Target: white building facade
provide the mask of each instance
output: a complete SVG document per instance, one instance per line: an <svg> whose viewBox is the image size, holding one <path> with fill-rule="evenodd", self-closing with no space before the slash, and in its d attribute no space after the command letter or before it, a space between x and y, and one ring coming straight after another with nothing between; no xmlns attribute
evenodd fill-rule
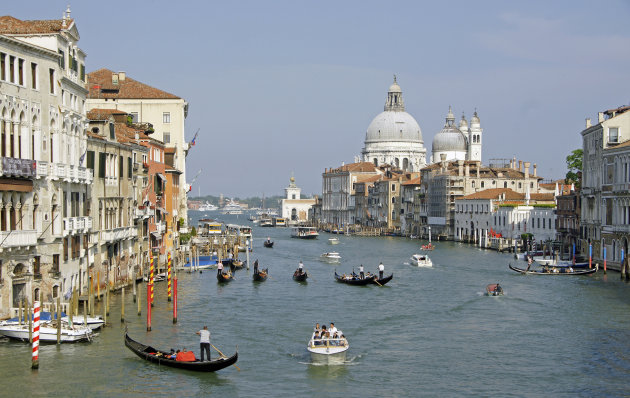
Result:
<svg viewBox="0 0 630 398"><path fill-rule="evenodd" d="M455 118L450 107L447 115L445 124L442 130L435 135L432 144L432 154L431 161L434 163L442 161L442 155L445 155L444 160L449 161L466 160L477 161L481 161L482 151L482 136L483 131L480 125L480 120L476 111L471 119L470 128L464 115L463 114L458 126L455 125Z"/></svg>
<svg viewBox="0 0 630 398"><path fill-rule="evenodd" d="M289 186L285 188L285 199L282 199L281 204L281 213L283 218L294 224L301 222L308 221L309 210L315 203L316 199L301 199L301 189L295 183L295 178L291 177Z"/></svg>

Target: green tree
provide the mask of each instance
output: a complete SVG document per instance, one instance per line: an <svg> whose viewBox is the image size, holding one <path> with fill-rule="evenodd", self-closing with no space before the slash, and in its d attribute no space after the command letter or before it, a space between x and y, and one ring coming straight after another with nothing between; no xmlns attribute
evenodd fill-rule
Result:
<svg viewBox="0 0 630 398"><path fill-rule="evenodd" d="M583 153L583 149L576 149L571 152L571 154L566 157L566 162L568 170L564 181L568 184L575 184L576 189L579 190L581 186L582 175Z"/></svg>

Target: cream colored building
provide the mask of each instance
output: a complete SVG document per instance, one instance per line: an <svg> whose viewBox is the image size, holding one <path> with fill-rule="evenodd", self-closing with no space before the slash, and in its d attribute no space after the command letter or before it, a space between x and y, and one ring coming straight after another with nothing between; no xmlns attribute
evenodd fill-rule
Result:
<svg viewBox="0 0 630 398"><path fill-rule="evenodd" d="M181 172L180 179L178 208L173 210L172 217L183 218L187 224L187 212L186 155L190 145L185 139L185 121L188 111L188 103L181 98L128 77L125 72L114 72L105 68L89 73L88 77L89 97L87 101L88 110L94 108L119 109L131 114L135 123L150 123L155 131L151 137L164 143L165 147L176 147L176 153L174 158L176 163L174 167Z"/></svg>
<svg viewBox="0 0 630 398"><path fill-rule="evenodd" d="M308 221L308 215L311 208L315 203L315 199L305 199L301 198L301 189L295 183L295 178L291 177L289 186L285 190L286 198L281 200L281 210L282 218L288 220L288 222L293 224L304 221Z"/></svg>

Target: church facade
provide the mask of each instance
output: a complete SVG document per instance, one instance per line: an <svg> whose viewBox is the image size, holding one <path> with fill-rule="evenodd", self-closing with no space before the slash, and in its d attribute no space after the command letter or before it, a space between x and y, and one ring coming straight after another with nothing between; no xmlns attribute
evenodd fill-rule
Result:
<svg viewBox="0 0 630 398"><path fill-rule="evenodd" d="M446 156L444 160L449 161L466 160L473 161L481 161L482 151L482 135L483 131L480 125L480 120L476 111L474 113L469 125L463 114L458 126L455 125L455 118L450 106L446 119L445 124L441 131L436 134L432 143L432 152L431 163L435 163L443 161L441 154Z"/></svg>

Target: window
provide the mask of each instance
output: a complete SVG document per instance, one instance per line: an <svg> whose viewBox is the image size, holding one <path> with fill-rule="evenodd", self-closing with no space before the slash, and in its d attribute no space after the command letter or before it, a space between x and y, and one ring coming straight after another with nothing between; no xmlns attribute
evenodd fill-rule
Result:
<svg viewBox="0 0 630 398"><path fill-rule="evenodd" d="M85 66L86 65L82 64L80 66L80 74L81 80L85 82Z"/></svg>
<svg viewBox="0 0 630 398"><path fill-rule="evenodd" d="M392 185L392 191L395 191L396 189L396 187L393 183Z"/></svg>
<svg viewBox="0 0 630 398"><path fill-rule="evenodd" d="M170 123L171 121L170 116L170 112L163 112L163 123Z"/></svg>
<svg viewBox="0 0 630 398"><path fill-rule="evenodd" d="M91 169L94 170L94 155L95 155L94 151L87 151L87 162L86 167Z"/></svg>
<svg viewBox="0 0 630 398"><path fill-rule="evenodd" d="M38 89L38 81L37 76L38 78L37 69L37 64L33 63L31 63L31 88L34 89Z"/></svg>
<svg viewBox="0 0 630 398"><path fill-rule="evenodd" d="M105 177L106 159L107 154L105 153L99 153L99 168L98 175L100 178L104 178Z"/></svg>
<svg viewBox="0 0 630 398"><path fill-rule="evenodd" d="M6 54L4 53L0 53L0 80L6 80Z"/></svg>
<svg viewBox="0 0 630 398"><path fill-rule="evenodd" d="M128 161L128 178L132 178L132 159L131 157L127 157Z"/></svg>
<svg viewBox="0 0 630 398"><path fill-rule="evenodd" d="M33 271L34 275L38 275L41 273L40 266L40 256L34 256L33 263Z"/></svg>
<svg viewBox="0 0 630 398"><path fill-rule="evenodd" d="M59 49L58 52L60 56L59 59L59 66L63 69L65 69L65 54L63 50Z"/></svg>
<svg viewBox="0 0 630 398"><path fill-rule="evenodd" d="M124 177L123 166L123 161L124 163L123 156L119 156L119 177Z"/></svg>
<svg viewBox="0 0 630 398"><path fill-rule="evenodd" d="M53 258L52 269L53 272L59 272L59 254L53 254Z"/></svg>
<svg viewBox="0 0 630 398"><path fill-rule="evenodd" d="M485 182L483 181L481 181L481 188L484 188L485 186Z"/></svg>
<svg viewBox="0 0 630 398"><path fill-rule="evenodd" d="M169 144L171 141L170 132L164 132L164 142L165 144Z"/></svg>
<svg viewBox="0 0 630 398"><path fill-rule="evenodd" d="M18 59L18 84L24 86L24 63L25 63L24 59Z"/></svg>
<svg viewBox="0 0 630 398"><path fill-rule="evenodd" d="M50 94L55 94L55 70L51 68L49 70L49 84Z"/></svg>
<svg viewBox="0 0 630 398"><path fill-rule="evenodd" d="M115 128L113 123L110 123L109 126L110 135L110 139L115 139Z"/></svg>
<svg viewBox="0 0 630 398"><path fill-rule="evenodd" d="M138 123L139 121L138 112L131 112L130 114L132 118L132 122L134 123Z"/></svg>
<svg viewBox="0 0 630 398"><path fill-rule="evenodd" d="M618 127L610 127L608 130L609 139L609 143L617 143L618 141Z"/></svg>
<svg viewBox="0 0 630 398"><path fill-rule="evenodd" d="M15 83L15 57L13 56L9 56L9 80L11 83Z"/></svg>
<svg viewBox="0 0 630 398"><path fill-rule="evenodd" d="M59 287L58 285L54 285L52 291L52 295L53 299L56 299L58 297L59 293Z"/></svg>
<svg viewBox="0 0 630 398"><path fill-rule="evenodd" d="M508 184L506 180L504 183L504 188L507 188L508 186Z"/></svg>

